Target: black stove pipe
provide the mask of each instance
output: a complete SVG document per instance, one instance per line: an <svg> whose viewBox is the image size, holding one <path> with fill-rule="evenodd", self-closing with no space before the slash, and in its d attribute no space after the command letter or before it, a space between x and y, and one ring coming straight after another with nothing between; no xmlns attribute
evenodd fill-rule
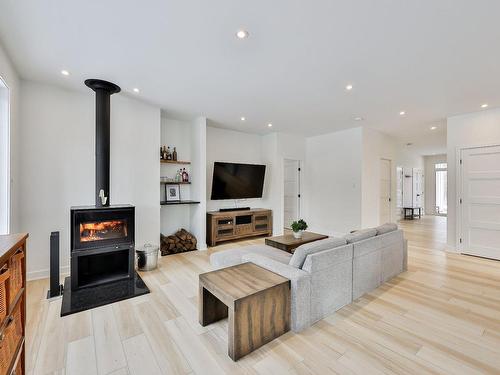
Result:
<svg viewBox="0 0 500 375"><path fill-rule="evenodd" d="M106 207L110 205L109 191L110 189L110 96L121 91L120 87L110 82L96 79L87 79L84 83L96 93L96 122L95 145L95 157L96 167L95 172L96 176L95 181L95 205L98 207Z"/></svg>

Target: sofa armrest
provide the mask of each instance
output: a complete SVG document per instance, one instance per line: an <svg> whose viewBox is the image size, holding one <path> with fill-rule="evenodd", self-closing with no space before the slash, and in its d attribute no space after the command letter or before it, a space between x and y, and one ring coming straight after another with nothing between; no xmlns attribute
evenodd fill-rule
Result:
<svg viewBox="0 0 500 375"><path fill-rule="evenodd" d="M252 253L248 253L250 254L245 254L242 258L243 261L251 262L261 267L278 274L282 276L291 280L302 277L308 277L309 273L300 269L291 266L277 261L269 258L264 255Z"/></svg>
<svg viewBox="0 0 500 375"><path fill-rule="evenodd" d="M310 326L311 322L311 278L309 273L291 266L276 261L259 254L247 254L243 256L243 262L247 261L255 264L270 271L280 275L290 280L291 284L291 327L293 331L298 332Z"/></svg>

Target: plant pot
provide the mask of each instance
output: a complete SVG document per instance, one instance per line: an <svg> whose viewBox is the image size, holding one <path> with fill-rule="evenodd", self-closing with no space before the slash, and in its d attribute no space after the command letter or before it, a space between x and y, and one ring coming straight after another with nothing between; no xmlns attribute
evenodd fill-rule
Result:
<svg viewBox="0 0 500 375"><path fill-rule="evenodd" d="M293 233L294 238L299 239L303 238L302 237L303 231L301 230L302 231L294 232Z"/></svg>

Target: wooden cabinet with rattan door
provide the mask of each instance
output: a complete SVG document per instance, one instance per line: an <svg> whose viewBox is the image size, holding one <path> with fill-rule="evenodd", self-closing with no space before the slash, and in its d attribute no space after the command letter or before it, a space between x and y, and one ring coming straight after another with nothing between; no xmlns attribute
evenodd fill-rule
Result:
<svg viewBox="0 0 500 375"><path fill-rule="evenodd" d="M26 257L26 241L28 233L17 234L0 236L0 375L25 375L25 332L26 310Z"/></svg>

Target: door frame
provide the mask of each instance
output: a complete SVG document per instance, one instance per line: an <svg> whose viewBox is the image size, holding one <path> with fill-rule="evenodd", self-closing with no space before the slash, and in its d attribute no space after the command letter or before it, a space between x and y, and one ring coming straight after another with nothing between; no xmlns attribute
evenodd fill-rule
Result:
<svg viewBox="0 0 500 375"><path fill-rule="evenodd" d="M11 111L12 101L11 90L9 86L2 76L0 76L0 83L6 88L7 92L7 112L6 117L7 121L6 142L7 140L6 149L6 158L5 162L6 168L6 193L7 197L6 202L6 225L7 233L10 233L11 227L11 209L12 205L11 188Z"/></svg>
<svg viewBox="0 0 500 375"><path fill-rule="evenodd" d="M455 168L456 172L455 181L456 190L455 195L455 211L456 209L455 218L456 222L455 239L456 248L459 253L462 253L463 249L462 243L459 241L462 237L463 232L462 223L463 214L462 209L463 205L459 202L462 195L463 190L462 169L462 152L466 150L473 149L493 147L499 147L500 145L499 143L493 143L491 144L485 144L462 146L457 146L455 152Z"/></svg>
<svg viewBox="0 0 500 375"><path fill-rule="evenodd" d="M392 192L393 184L393 164L392 159L382 157L379 161L379 192L378 196L379 206L378 208L379 210L378 214L379 218L378 218L380 222L380 214L381 210L380 203L381 193L380 189L381 173L381 161L388 161L389 163L389 178L390 176L389 185L389 201L390 205L389 212L389 222L392 222L393 218L393 196Z"/></svg>

